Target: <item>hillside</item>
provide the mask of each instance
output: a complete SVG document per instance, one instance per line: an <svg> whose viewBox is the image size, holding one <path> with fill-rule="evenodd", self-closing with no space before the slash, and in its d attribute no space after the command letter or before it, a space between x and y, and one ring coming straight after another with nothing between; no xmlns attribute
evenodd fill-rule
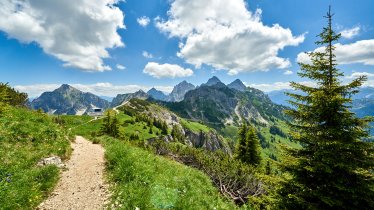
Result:
<svg viewBox="0 0 374 210"><path fill-rule="evenodd" d="M58 156L64 159L68 158L71 151L70 146L70 142L66 132L54 122L53 118L39 112L29 110L22 108L7 107L0 115L0 209L33 209L45 198L55 185L59 176L59 169L53 165L43 167L37 166L38 161L42 158L53 156Z"/></svg>

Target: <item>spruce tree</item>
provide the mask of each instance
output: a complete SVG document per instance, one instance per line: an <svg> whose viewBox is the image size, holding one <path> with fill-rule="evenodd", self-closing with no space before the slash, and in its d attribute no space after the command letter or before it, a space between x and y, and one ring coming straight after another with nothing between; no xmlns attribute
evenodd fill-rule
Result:
<svg viewBox="0 0 374 210"><path fill-rule="evenodd" d="M238 133L239 139L236 157L243 162L246 163L254 165L258 165L261 161L259 141L255 128L251 126L244 123L241 127Z"/></svg>
<svg viewBox="0 0 374 210"><path fill-rule="evenodd" d="M340 34L336 34L332 28L332 16L330 9L326 16L328 24L319 35L320 40L315 43L323 47L324 51L317 51L308 53L311 59L311 64L300 63L301 71L300 76L316 81L316 87L312 87L293 82L290 84L294 89L303 92L303 94L288 93L293 99L291 103L296 109L286 111L293 119L291 126L293 139L302 145L301 149L288 149L289 158L283 168L291 175L290 179L283 182L279 191L279 208L284 209L374 209L373 160L373 144L361 141L368 136L367 127L369 120L357 118L350 110L353 94L357 93L359 88L366 78L360 77L345 85L338 79L344 75L338 68L334 53L335 47L333 43L340 39Z"/></svg>

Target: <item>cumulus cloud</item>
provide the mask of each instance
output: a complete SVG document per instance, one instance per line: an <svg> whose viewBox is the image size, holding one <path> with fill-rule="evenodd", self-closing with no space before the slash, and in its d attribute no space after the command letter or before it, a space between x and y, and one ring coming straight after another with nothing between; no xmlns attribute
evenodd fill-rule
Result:
<svg viewBox="0 0 374 210"><path fill-rule="evenodd" d="M354 72L350 75L345 77L345 78L350 80L361 76L365 76L369 79L368 80L364 82L363 86L367 86L374 87L374 73L364 72Z"/></svg>
<svg viewBox="0 0 374 210"><path fill-rule="evenodd" d="M117 63L116 68L120 70L125 70L126 68L126 67L120 64L118 64Z"/></svg>
<svg viewBox="0 0 374 210"><path fill-rule="evenodd" d="M291 89L290 83L288 82L277 82L273 83L257 84L249 84L249 86L263 91L265 92L269 92L279 90L284 90ZM314 82L310 81L304 81L302 82L298 82L301 84L306 85L311 87L315 87L316 85Z"/></svg>
<svg viewBox="0 0 374 210"><path fill-rule="evenodd" d="M255 13L248 10L244 0L208 0L204 1L198 0L173 0L168 15L168 20L156 19L156 25L160 31L169 34L170 37L179 37L181 40L180 49L177 55L185 60L189 63L199 67L203 64L210 65L219 70L227 70L230 75L234 75L240 72L247 72L260 70L264 71L274 68L279 68L283 69L289 67L291 64L287 58L282 58L278 56L278 52L288 46L296 46L304 41L304 35L297 36L293 36L290 29L281 27L278 23L268 27L261 22L261 10L257 9Z"/></svg>
<svg viewBox="0 0 374 210"><path fill-rule="evenodd" d="M160 64L153 62L149 62L145 67L143 71L143 73L145 73L153 77L158 78L171 78L184 77L188 77L193 75L193 71L192 70L188 68L186 69L178 65L165 63L166 64Z"/></svg>
<svg viewBox="0 0 374 210"><path fill-rule="evenodd" d="M353 72L351 75L347 76L346 77L346 78L351 79L353 79L361 76L365 76L369 78L374 78L374 73L362 72Z"/></svg>
<svg viewBox="0 0 374 210"><path fill-rule="evenodd" d="M72 84L70 85L84 92L90 92L97 95L102 96L114 97L118 94L131 93L135 92L141 89L142 90L147 91L153 87L164 92L170 93L174 87L170 86L155 86L149 87L151 86L137 85L114 85L110 83L96 83L94 84ZM62 85L60 84L37 84L33 85L18 85L14 88L20 91L28 93L29 97L33 97L32 98L40 96L44 92L48 91L52 91Z"/></svg>
<svg viewBox="0 0 374 210"><path fill-rule="evenodd" d="M150 19L148 17L144 16L143 17L137 18L137 21L140 26L145 27L150 23Z"/></svg>
<svg viewBox="0 0 374 210"><path fill-rule="evenodd" d="M335 53L338 65L339 64L349 64L358 63L366 65L374 65L374 39L369 39L371 40L361 40L353 43L347 44L339 44L341 43L335 44L336 49ZM299 53L297 57L297 61L303 63L310 63L310 59L308 55L305 53ZM324 50L323 46L318 48L313 51L317 52L320 52Z"/></svg>
<svg viewBox="0 0 374 210"><path fill-rule="evenodd" d="M352 28L351 29L347 29L340 31L342 37L348 39L350 39L358 35L360 31L360 27L358 26Z"/></svg>
<svg viewBox="0 0 374 210"><path fill-rule="evenodd" d="M146 51L143 51L142 53L143 57L150 59L153 58L153 55L150 53Z"/></svg>
<svg viewBox="0 0 374 210"><path fill-rule="evenodd" d="M52 55L64 62L64 66L78 68L87 71L103 71L112 69L109 66L104 64L103 59L111 56L106 49L125 46L116 30L126 27L123 24L124 15L120 9L114 5L120 0L75 0L74 2L63 0L40 0L36 1L28 0L2 0L0 3L0 30L6 32L9 37L19 40L20 42L27 43L35 42L42 48L45 53Z"/></svg>
<svg viewBox="0 0 374 210"><path fill-rule="evenodd" d="M293 73L293 71L289 70L287 70L282 74L287 75L292 75Z"/></svg>

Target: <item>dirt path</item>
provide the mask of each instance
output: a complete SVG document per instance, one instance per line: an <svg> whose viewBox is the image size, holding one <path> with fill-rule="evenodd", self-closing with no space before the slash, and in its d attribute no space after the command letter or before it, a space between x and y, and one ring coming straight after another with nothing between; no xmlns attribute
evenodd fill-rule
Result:
<svg viewBox="0 0 374 210"><path fill-rule="evenodd" d="M49 198L40 205L37 209L75 209L87 209L92 210L99 209L103 209L106 202L109 198L108 188L103 179L104 163L104 150L101 145L93 144L82 137L78 136L77 135L75 143L72 144L73 152L70 160L66 164L67 170L63 172L56 188Z"/></svg>

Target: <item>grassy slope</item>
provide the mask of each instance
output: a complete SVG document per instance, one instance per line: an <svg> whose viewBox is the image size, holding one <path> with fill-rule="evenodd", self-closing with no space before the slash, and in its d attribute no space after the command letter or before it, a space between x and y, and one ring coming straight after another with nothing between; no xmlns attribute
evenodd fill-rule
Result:
<svg viewBox="0 0 374 210"><path fill-rule="evenodd" d="M212 184L208 177L201 172L162 157L157 156L149 152L117 140L107 138L103 141L106 149L106 156L108 163L108 169L110 173L110 178L116 183L114 191L115 201L120 205L122 209L134 209L138 207L141 209L165 209L169 208L178 209L235 209L234 204L222 198Z"/></svg>
<svg viewBox="0 0 374 210"><path fill-rule="evenodd" d="M58 179L59 171L56 166L41 167L35 166L39 159L53 155L57 155L63 158L67 158L70 153L70 142L66 137L64 132L46 115L24 109L9 108L0 118L0 209L32 209L38 205L47 195L52 190Z"/></svg>

